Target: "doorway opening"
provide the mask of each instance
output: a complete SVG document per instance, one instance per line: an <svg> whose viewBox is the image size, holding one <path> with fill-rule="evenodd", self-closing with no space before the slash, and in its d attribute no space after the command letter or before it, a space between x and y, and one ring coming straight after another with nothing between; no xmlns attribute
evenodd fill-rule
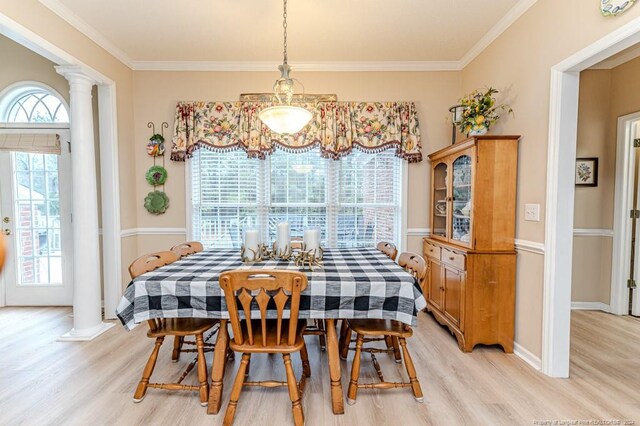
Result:
<svg viewBox="0 0 640 426"><path fill-rule="evenodd" d="M542 358L542 372L553 377L569 377L571 306L574 217L574 209L578 111L580 80L580 72L640 42L640 19L638 17L551 68L551 79L548 156L547 161L547 184L545 246Z"/></svg>

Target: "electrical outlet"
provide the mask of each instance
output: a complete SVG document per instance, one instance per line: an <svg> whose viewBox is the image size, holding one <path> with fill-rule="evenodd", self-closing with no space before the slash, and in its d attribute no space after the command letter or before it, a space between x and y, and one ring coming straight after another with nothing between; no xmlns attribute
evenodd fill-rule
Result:
<svg viewBox="0 0 640 426"><path fill-rule="evenodd" d="M540 221L540 204L525 204L525 220L528 221Z"/></svg>

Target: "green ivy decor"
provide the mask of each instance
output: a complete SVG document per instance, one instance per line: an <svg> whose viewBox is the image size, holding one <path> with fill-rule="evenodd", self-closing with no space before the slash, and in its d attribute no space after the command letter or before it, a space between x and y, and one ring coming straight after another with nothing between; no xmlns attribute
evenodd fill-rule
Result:
<svg viewBox="0 0 640 426"><path fill-rule="evenodd" d="M464 108L461 120L455 123L458 127L461 133L468 135L481 135L486 133L489 129L500 117L505 112L513 114L511 107L505 104L496 105L495 94L500 93L495 89L491 87L483 89L477 89L460 99L459 102Z"/></svg>
<svg viewBox="0 0 640 426"><path fill-rule="evenodd" d="M146 173L146 179L149 184L155 186L164 185L167 179L168 175L167 170L163 166L155 165L150 167Z"/></svg>

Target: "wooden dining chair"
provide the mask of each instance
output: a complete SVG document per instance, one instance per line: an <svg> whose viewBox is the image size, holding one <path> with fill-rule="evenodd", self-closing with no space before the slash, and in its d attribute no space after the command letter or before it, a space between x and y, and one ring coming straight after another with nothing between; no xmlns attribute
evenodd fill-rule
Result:
<svg viewBox="0 0 640 426"><path fill-rule="evenodd" d="M189 241L191 242L186 242L173 246L170 250L178 255L179 258L187 256L203 251L203 247L202 243L195 241Z"/></svg>
<svg viewBox="0 0 640 426"><path fill-rule="evenodd" d="M397 247L392 243L384 241L382 241L377 244L376 248L382 252L386 255L392 260L395 261L398 253Z"/></svg>
<svg viewBox="0 0 640 426"><path fill-rule="evenodd" d="M175 245L176 246L171 247L170 251L176 254L180 258L194 254L203 251L203 247L202 243L195 241L191 241ZM174 336L174 343L172 357L172 362L178 362L182 348L184 344L185 338L182 336Z"/></svg>
<svg viewBox="0 0 640 426"><path fill-rule="evenodd" d="M238 402L243 386L262 386L267 387L288 386L292 407L294 425L304 425L304 417L301 400L307 378L311 373L303 334L306 322L298 320L301 293L307 286L307 276L303 273L294 271L272 270L236 270L224 272L220 275L220 285L224 292L231 325L233 332L233 338L229 344L231 349L242 354L241 363L234 381L223 424L232 425ZM246 372L252 353L282 354L287 378L286 382L273 381L251 382L246 380L247 376ZM300 352L303 369L301 380L297 383L291 362L290 353ZM267 319L267 308L270 304L275 307L278 319ZM282 318L286 306L290 311L289 319ZM239 301L245 318L240 320ZM252 312L252 304L259 309L259 313Z"/></svg>
<svg viewBox="0 0 640 426"><path fill-rule="evenodd" d="M344 319L341 324L339 347L341 358L346 359L352 334L348 326L348 322ZM382 241L377 244L376 248L383 253L393 261L395 261L398 253L397 247L391 242ZM387 349L392 350L395 356L396 362L401 363L401 355L397 338L390 336L386 336L384 339ZM380 340L372 338L371 340ZM345 348L345 341L347 346Z"/></svg>
<svg viewBox="0 0 640 426"><path fill-rule="evenodd" d="M355 404L358 388L369 388L384 389L410 387L417 402L423 402L423 396L420 384L417 378L414 365L406 344L406 339L412 335L411 327L398 321L377 319L347 319L349 329L356 333L355 353L352 366L351 378L348 390L347 402L351 405ZM378 340L376 336L390 337L397 340L402 350L406 371L410 382L391 382L385 381L374 353L390 351L382 349L363 347L366 341ZM401 254L397 263L410 273L421 283L426 277L427 270L426 263L422 257L416 254L407 252ZM359 383L361 352L368 352L371 356L375 369L380 381L376 383ZM345 348L350 349L348 341Z"/></svg>
<svg viewBox="0 0 640 426"><path fill-rule="evenodd" d="M207 368L205 356L205 344L203 334L219 322L219 320L200 318L159 318L148 320L149 329L147 336L155 339L155 346L143 371L142 377L138 385L133 398L134 402L138 403L144 399L148 388L155 388L169 390L199 391L201 405L206 406L208 401L208 387ZM182 338L186 336L194 336L196 349L188 352L197 352L197 367L199 386L182 385L182 381L194 366L190 364L184 373L176 383L151 383L150 378L154 370L160 348L166 336L174 336ZM163 251L145 255L135 260L128 268L132 279L178 260L178 255L171 251Z"/></svg>

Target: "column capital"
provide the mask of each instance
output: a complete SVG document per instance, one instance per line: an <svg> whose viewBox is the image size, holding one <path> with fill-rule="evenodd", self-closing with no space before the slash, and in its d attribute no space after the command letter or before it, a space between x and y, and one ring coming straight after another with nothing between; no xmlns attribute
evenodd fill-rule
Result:
<svg viewBox="0 0 640 426"><path fill-rule="evenodd" d="M67 66L56 66L55 68L57 73L63 76L68 80L70 84L84 84L90 87L97 83L93 77L90 74L86 68L78 65L71 65Z"/></svg>

